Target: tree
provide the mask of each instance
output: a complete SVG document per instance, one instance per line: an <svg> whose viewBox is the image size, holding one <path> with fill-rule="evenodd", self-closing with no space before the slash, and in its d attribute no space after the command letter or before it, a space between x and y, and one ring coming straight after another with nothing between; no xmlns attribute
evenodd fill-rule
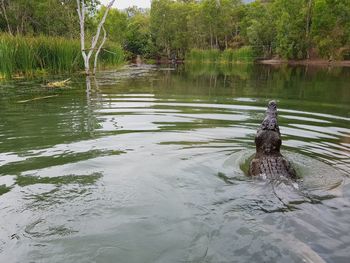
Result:
<svg viewBox="0 0 350 263"><path fill-rule="evenodd" d="M141 12L140 10L134 9L132 12L128 10L129 17L128 22L126 33L126 43L125 48L130 52L137 55L149 55L152 51L153 47L151 42L150 33L150 18L148 12Z"/></svg>
<svg viewBox="0 0 350 263"><path fill-rule="evenodd" d="M79 31L76 26L76 22L78 18L76 10L76 2L73 0L37 0L33 1L23 0L0 0L0 31L4 31L14 35L32 35L30 36L42 35L59 36L73 38L77 36ZM85 3L90 14L94 13L96 9L98 1L96 0L86 0ZM89 28L91 18L89 15L86 22L87 28Z"/></svg>
<svg viewBox="0 0 350 263"><path fill-rule="evenodd" d="M307 51L308 47L308 43L306 37L306 30L305 25L306 17L305 0L295 0L291 1L277 0L273 3L272 10L274 14L276 23L276 50L277 54L284 58L291 59L299 59L306 58Z"/></svg>
<svg viewBox="0 0 350 263"><path fill-rule="evenodd" d="M273 53L275 45L276 35L276 29L275 18L272 13L271 5L264 4L260 2L254 2L247 6L246 13L242 23L242 34L245 39L252 47L254 51L256 56L271 57Z"/></svg>
<svg viewBox="0 0 350 263"><path fill-rule="evenodd" d="M121 43L120 44L126 43L125 42L126 35L128 23L128 17L126 12L119 11L119 10L115 8L111 8L108 13L108 16L104 24L104 27L108 33L108 37L109 41ZM94 16L94 24L97 26L99 22L103 17L104 14L106 10L106 6L102 6L98 11L96 16Z"/></svg>
<svg viewBox="0 0 350 263"><path fill-rule="evenodd" d="M90 49L85 49L85 20L87 12L87 7L84 0L77 0L77 10L79 18L80 28L81 50L84 62L85 72L88 76L90 73L90 59L94 52L100 36L101 30L102 29L104 33L104 36L101 42L96 51L95 56L94 66L93 73L94 75L96 73L96 69L98 56L102 47L106 40L106 32L103 26L107 17L108 13L115 1L116 0L111 0L107 6L103 16L100 22L97 27L96 34L92 37Z"/></svg>
<svg viewBox="0 0 350 263"><path fill-rule="evenodd" d="M350 51L350 0L344 0L338 1L332 0L314 0L313 17L311 28L311 33L312 39L317 50L321 56L331 59L343 59L342 51Z"/></svg>
<svg viewBox="0 0 350 263"><path fill-rule="evenodd" d="M1 0L0 3L0 12L4 18L7 26L8 32L11 36L12 35L12 31L10 26L9 19L8 19L6 7L7 3L5 5L5 0Z"/></svg>
<svg viewBox="0 0 350 263"><path fill-rule="evenodd" d="M171 11L171 7L172 1L170 0L155 0L151 2L150 23L150 27L153 41L158 50L165 53L169 58L171 53L171 46L170 44L173 38L174 32L175 34L172 24L174 24L174 21L172 21Z"/></svg>

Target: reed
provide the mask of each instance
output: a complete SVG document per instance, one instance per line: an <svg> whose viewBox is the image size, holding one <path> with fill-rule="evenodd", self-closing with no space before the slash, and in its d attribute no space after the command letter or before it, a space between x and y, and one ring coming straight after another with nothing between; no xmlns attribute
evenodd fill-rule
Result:
<svg viewBox="0 0 350 263"><path fill-rule="evenodd" d="M254 61L254 55L251 47L247 46L246 47L242 47L238 49L227 49L223 51L220 51L216 49L203 50L197 49L193 49L186 55L186 60L192 63L219 63L223 64L236 63L244 62L242 63L249 63Z"/></svg>
<svg viewBox="0 0 350 263"><path fill-rule="evenodd" d="M102 61L102 66L107 65L118 65L122 64L125 60L125 55L124 50L119 46L121 45L116 44L108 43L105 48L102 49L100 55L99 60Z"/></svg>
<svg viewBox="0 0 350 263"><path fill-rule="evenodd" d="M13 36L4 34L0 34L0 75L10 77L15 74L32 75L38 71L45 71L51 73L58 73L79 71L83 69L83 63L80 50L80 42L77 40L54 37L43 36L35 37ZM104 66L118 65L124 62L124 56L122 48L118 45L110 44L101 53L98 62ZM110 52L105 51L110 49Z"/></svg>

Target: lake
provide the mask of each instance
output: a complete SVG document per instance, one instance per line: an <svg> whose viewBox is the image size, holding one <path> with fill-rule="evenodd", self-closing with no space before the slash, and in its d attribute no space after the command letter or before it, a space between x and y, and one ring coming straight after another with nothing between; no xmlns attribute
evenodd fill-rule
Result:
<svg viewBox="0 0 350 263"><path fill-rule="evenodd" d="M77 76L50 76L26 79L2 80L0 84L0 262L276 262L348 262L350 257L350 68L293 67L242 64L230 66L188 65L171 68L144 65L140 67L128 66L118 70L100 72L94 79ZM279 123L282 136L282 152L293 164L301 178L294 186L253 179L246 176L249 160L255 152L254 136L264 116L267 102L272 99L277 100L279 111ZM62 80L71 77L71 82L67 88L49 88L44 85L49 81Z"/></svg>

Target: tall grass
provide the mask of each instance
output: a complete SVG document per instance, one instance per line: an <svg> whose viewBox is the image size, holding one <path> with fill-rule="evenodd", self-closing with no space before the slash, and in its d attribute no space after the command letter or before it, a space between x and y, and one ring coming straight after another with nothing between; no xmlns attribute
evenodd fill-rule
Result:
<svg viewBox="0 0 350 263"><path fill-rule="evenodd" d="M51 73L70 72L78 71L83 69L83 62L80 49L80 43L78 40L74 40L56 37L48 37L46 36L34 37L12 36L4 34L0 34L0 75L12 77L15 74L20 74L29 75L33 74L37 71L46 71ZM104 65L118 65L122 63L124 59L123 49L118 45L110 45L105 48L107 49L102 50L98 61ZM110 52L105 51L110 49Z"/></svg>
<svg viewBox="0 0 350 263"><path fill-rule="evenodd" d="M102 66L105 65L119 65L123 63L125 59L125 55L124 51L119 45L115 44L109 44L104 48L102 49L98 60L102 62Z"/></svg>
<svg viewBox="0 0 350 263"><path fill-rule="evenodd" d="M243 62L248 63L254 61L254 54L250 46L245 46L247 47L242 47L238 49L227 49L223 51L220 51L216 49L204 50L197 49L193 49L186 55L186 60L195 63L221 63L226 64Z"/></svg>

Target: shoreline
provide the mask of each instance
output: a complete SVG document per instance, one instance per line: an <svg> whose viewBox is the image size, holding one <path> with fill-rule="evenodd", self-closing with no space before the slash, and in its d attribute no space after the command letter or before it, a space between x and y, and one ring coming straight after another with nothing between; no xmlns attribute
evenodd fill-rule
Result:
<svg viewBox="0 0 350 263"><path fill-rule="evenodd" d="M336 61L332 61L319 59L299 60L292 60L272 59L267 59L265 60L258 60L254 63L260 64L273 65L291 65L318 66L327 66L331 67L335 66L340 67L350 67L350 60Z"/></svg>

